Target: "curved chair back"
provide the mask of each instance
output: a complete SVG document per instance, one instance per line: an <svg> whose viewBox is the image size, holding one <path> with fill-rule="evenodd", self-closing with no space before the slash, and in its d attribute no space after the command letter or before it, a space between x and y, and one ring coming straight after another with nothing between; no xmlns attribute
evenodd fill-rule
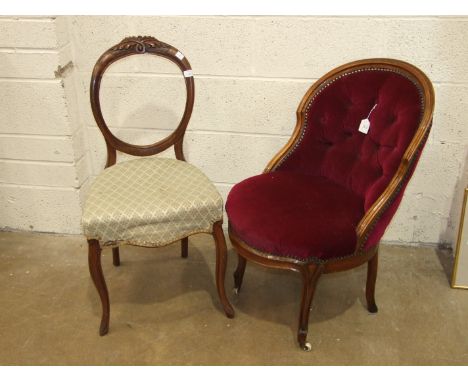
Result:
<svg viewBox="0 0 468 382"><path fill-rule="evenodd" d="M358 237L356 251L366 250L377 245L399 204L408 181L412 174L430 130L434 106L434 92L431 82L421 70L406 62L390 59L368 59L350 63L334 69L316 82L304 96L297 110L297 125L289 142L271 161L265 171L298 171L312 175L325 177L361 196L363 200L363 216L356 230Z"/></svg>
<svg viewBox="0 0 468 382"><path fill-rule="evenodd" d="M193 109L195 89L194 88L194 81L190 64L183 54L172 46L149 36L127 37L119 43L112 47L102 54L96 63L92 74L90 88L90 98L93 114L97 124L105 138L107 149L107 157L106 168L116 163L116 151L120 151L131 155L140 156L150 156L161 152L174 145L175 154L177 159L185 160L183 153L183 138ZM146 53L163 57L175 63L183 73L184 77L187 95L184 113L178 127L168 136L162 140L149 145L136 145L125 142L116 137L109 129L102 115L100 100L99 96L102 77L107 68L113 63L125 57L132 55Z"/></svg>

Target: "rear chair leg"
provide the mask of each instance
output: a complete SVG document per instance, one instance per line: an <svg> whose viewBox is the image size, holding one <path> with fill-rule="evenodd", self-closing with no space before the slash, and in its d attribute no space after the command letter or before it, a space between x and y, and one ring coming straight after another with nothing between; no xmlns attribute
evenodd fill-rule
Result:
<svg viewBox="0 0 468 382"><path fill-rule="evenodd" d="M110 312L109 299L108 292L105 280L103 275L101 263L101 249L98 240L88 240L89 253L88 256L89 268L91 277L98 292L101 300L102 310L102 314L100 327L99 334L103 336L108 333Z"/></svg>
<svg viewBox="0 0 468 382"><path fill-rule="evenodd" d="M113 258L113 265L116 266L120 266L120 260L119 247L114 247L116 248L112 248Z"/></svg>
<svg viewBox="0 0 468 382"><path fill-rule="evenodd" d="M377 313L378 309L375 300L375 288L377 275L378 263L378 250L373 257L368 261L367 279L366 286L366 292L367 308L370 313Z"/></svg>
<svg viewBox="0 0 468 382"><path fill-rule="evenodd" d="M181 239L181 257L183 258L187 258L188 256L188 237Z"/></svg>
<svg viewBox="0 0 468 382"><path fill-rule="evenodd" d="M235 287L234 290L235 294L239 294L243 281L244 274L246 266L246 259L239 254L238 255L238 264L233 276L234 278L234 283Z"/></svg>

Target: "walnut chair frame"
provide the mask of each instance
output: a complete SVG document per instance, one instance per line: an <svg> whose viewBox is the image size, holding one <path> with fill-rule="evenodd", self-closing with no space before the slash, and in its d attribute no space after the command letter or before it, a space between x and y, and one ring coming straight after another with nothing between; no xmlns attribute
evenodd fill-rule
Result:
<svg viewBox="0 0 468 382"><path fill-rule="evenodd" d="M157 154L173 146L177 160L185 161L183 150L183 138L193 110L195 90L193 77L189 61L174 47L151 36L126 37L121 42L104 52L97 61L92 72L90 88L90 99L93 115L105 139L107 150L107 160L105 169L115 164L117 151L136 156L149 156ZM103 117L99 97L101 81L105 71L113 63L128 56L146 53L162 57L175 63L183 73L186 87L186 100L184 113L178 126L168 137L151 145L136 145L125 142L116 137L109 129ZM109 329L110 307L108 291L102 270L101 261L101 253L102 249L97 239L88 240L89 254L88 258L90 274L100 297L102 306L102 317L99 332L101 336L107 334ZM224 311L227 317L234 318L234 311L225 293L224 282L227 261L226 252L226 244L221 221L214 222L212 235L216 246L216 279L217 291ZM181 258L188 258L188 237L181 239ZM112 248L114 266L120 266L119 246Z"/></svg>
<svg viewBox="0 0 468 382"><path fill-rule="evenodd" d="M366 293L367 308L370 313L377 313L377 306L375 300L375 288L377 276L379 243L369 248L364 248L367 240L373 228L382 215L395 199L413 171L431 128L434 105L434 92L431 82L423 72L411 64L402 61L390 59L367 59L348 63L333 70L322 77L309 88L299 105L297 111L297 122L293 133L286 145L274 156L265 169L263 173L272 172L299 142L305 119L307 106L313 99L315 94L328 83L348 73L366 69L389 70L401 73L411 79L418 88L422 99L422 115L418 128L404 154L397 170L387 187L383 192L366 212L358 224L356 230L357 243L354 252L345 256L327 261L307 262L285 257L281 257L260 251L247 244L229 227L229 237L238 256L238 264L234 275L235 293L239 293L241 288L247 260L271 268L276 268L290 270L300 273L303 282L297 338L300 347L306 351L311 351L311 345L307 341L310 308L318 280L322 274L348 270L367 263L367 272Z"/></svg>

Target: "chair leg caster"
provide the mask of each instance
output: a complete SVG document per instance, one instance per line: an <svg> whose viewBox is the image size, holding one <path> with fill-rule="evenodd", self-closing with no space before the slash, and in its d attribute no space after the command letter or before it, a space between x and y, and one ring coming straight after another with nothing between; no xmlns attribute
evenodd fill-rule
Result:
<svg viewBox="0 0 468 382"><path fill-rule="evenodd" d="M233 287L233 292L235 295L239 295L240 291L240 288L236 287L234 289Z"/></svg>
<svg viewBox="0 0 468 382"><path fill-rule="evenodd" d="M376 314L378 311L377 305L374 303L370 304L369 304L367 308L369 313L374 314Z"/></svg>
<svg viewBox="0 0 468 382"><path fill-rule="evenodd" d="M311 351L312 347L310 343L308 342L307 341L307 335L308 331L303 329L299 329L298 334L297 340L301 349L308 352Z"/></svg>

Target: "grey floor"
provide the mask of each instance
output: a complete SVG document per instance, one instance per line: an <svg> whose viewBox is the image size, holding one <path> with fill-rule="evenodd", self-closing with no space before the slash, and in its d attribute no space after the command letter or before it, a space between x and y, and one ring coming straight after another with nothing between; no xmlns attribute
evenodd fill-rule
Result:
<svg viewBox="0 0 468 382"><path fill-rule="evenodd" d="M0 364L61 364L70 365L93 364L181 365L256 364L266 365L445 364L468 364L468 290L452 290L449 285L451 254L431 248L414 248L384 245L381 249L376 298L380 313L369 315L364 306L365 267L342 273L326 275L321 278L311 312L309 336L313 349L309 354L298 349L295 338L300 292L299 275L284 271L272 271L248 263L242 293L235 297L232 292L232 273L235 266L235 256L230 248L226 288L237 315L232 321L223 315L217 299L214 277L214 246L211 236L199 235L190 239L189 259L181 259L178 244L158 249L124 247L121 251L122 266L113 268L110 250L104 251L103 265L111 300L111 318L109 335L102 337L98 335L100 308L98 297L88 273L86 242L83 237L1 232L0 237L0 338Z"/></svg>

